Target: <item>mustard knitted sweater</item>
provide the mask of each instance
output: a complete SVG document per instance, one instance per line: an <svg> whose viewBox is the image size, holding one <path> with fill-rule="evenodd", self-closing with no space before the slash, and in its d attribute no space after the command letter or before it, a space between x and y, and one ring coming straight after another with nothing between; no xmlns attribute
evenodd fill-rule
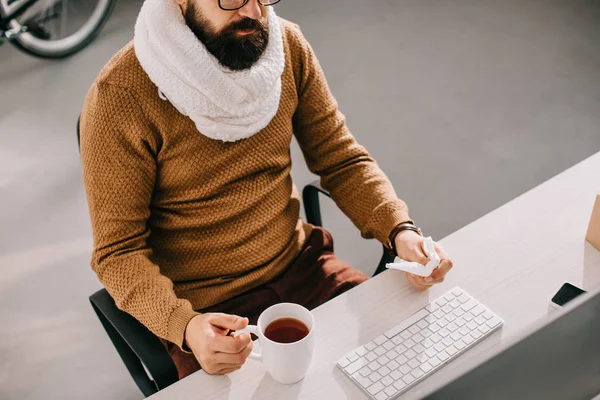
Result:
<svg viewBox="0 0 600 400"><path fill-rule="evenodd" d="M159 97L157 88L139 65L131 42L118 52L103 69L88 93L81 118L81 152L84 182L93 230L94 246L91 265L119 308L129 313L160 337L182 346L186 325L198 310L218 303L274 279L288 267L301 250L313 227L300 219L300 196L291 179L290 144L293 136L298 141L310 170L320 176L322 186L330 191L335 202L357 227L365 238L375 238L384 243L395 226L409 219L406 205L398 199L389 181L365 149L354 140L328 88L324 74L310 46L296 25L281 19L284 40L285 66L282 78L282 94L278 112L267 127L248 139L229 143L211 139L198 132L193 122Z"/></svg>

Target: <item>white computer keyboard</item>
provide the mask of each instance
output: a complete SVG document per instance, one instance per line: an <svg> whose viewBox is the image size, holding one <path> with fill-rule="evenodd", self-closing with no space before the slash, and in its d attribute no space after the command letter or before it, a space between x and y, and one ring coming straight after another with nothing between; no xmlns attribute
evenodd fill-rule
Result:
<svg viewBox="0 0 600 400"><path fill-rule="evenodd" d="M430 375L439 368L470 348L497 329L503 324L503 320L465 292L460 287L455 287L417 312L373 340L355 349L338 361L337 366L353 380L371 399L386 400L395 398Z"/></svg>

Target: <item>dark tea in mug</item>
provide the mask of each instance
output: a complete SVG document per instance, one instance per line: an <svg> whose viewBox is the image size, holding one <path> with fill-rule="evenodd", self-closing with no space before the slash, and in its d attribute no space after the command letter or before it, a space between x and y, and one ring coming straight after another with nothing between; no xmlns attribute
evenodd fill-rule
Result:
<svg viewBox="0 0 600 400"><path fill-rule="evenodd" d="M308 327L300 320L293 318L280 318L269 323L264 332L265 337L275 342L282 343L291 343L299 341L308 335L309 331Z"/></svg>

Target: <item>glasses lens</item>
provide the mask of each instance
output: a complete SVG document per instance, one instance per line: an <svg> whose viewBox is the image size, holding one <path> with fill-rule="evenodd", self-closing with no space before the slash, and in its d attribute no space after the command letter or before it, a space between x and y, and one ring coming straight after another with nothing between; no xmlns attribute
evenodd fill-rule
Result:
<svg viewBox="0 0 600 400"><path fill-rule="evenodd" d="M220 7L227 10L232 10L239 9L244 4L244 0L219 0L220 4Z"/></svg>

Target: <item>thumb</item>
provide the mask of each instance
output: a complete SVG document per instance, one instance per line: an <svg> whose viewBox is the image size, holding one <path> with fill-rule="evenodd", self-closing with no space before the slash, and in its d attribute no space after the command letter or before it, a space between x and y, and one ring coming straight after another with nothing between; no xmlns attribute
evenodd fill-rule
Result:
<svg viewBox="0 0 600 400"><path fill-rule="evenodd" d="M245 328L248 324L248 319L239 316L227 314L219 313L215 313L212 317L209 322L213 325L226 329L233 330L237 330Z"/></svg>

